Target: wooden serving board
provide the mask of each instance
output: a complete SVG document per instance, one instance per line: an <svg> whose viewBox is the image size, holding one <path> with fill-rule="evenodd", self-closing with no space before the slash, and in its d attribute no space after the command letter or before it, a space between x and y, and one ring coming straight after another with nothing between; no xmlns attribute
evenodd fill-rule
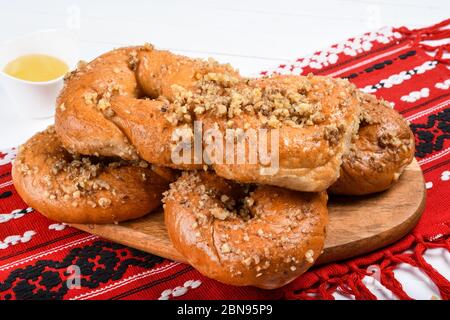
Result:
<svg viewBox="0 0 450 320"><path fill-rule="evenodd" d="M419 219L424 208L426 195L423 176L420 167L415 159L406 169L397 184L385 192L367 196L331 196L329 204L329 223L324 251L316 263L321 264L348 258L369 252L395 242L408 233L416 224ZM159 211L139 219L122 223L118 225L87 225L73 224L74 227L122 244L169 259L185 262L185 258L175 250L170 241L164 223L163 211Z"/></svg>

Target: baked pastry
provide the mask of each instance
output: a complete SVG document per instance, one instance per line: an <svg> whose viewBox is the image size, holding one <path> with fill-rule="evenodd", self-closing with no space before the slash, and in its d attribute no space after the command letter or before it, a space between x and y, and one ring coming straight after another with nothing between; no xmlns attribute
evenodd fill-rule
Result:
<svg viewBox="0 0 450 320"><path fill-rule="evenodd" d="M55 123L56 130L64 146L73 152L89 155L116 156L126 160L141 158L153 164L180 169L198 169L210 164L218 175L241 182L268 184L303 191L324 191L338 178L342 155L348 151L351 138L358 128L359 105L355 87L345 80L321 77L281 76L259 79L248 79L240 77L231 67L210 61L196 60L157 50L150 46L117 49L105 54L90 63L82 65L68 77L58 100ZM208 151L204 137L200 135L200 144L205 151L198 156L194 151L187 157L187 161L178 162L174 160L174 150L181 145L173 141L175 136L180 135L188 140L181 142L192 147L195 143L195 121L200 121L205 130L216 129L225 138L227 128L244 131L249 129L270 131L271 136L278 135L272 146L280 149L270 151L280 157L268 165L261 160L261 153L259 149L256 163L252 162L249 155L244 156L244 163L228 162L224 156L219 159Z"/></svg>
<svg viewBox="0 0 450 320"><path fill-rule="evenodd" d="M140 217L161 206L162 193L168 188L169 182L175 178L175 174L168 169L162 168L156 168L144 161L128 161L95 157L78 156L71 154L62 147L53 127L49 127L45 131L38 133L21 146L12 169L13 182L17 191L25 202L52 220L70 223L114 223Z"/></svg>
<svg viewBox="0 0 450 320"><path fill-rule="evenodd" d="M241 185L209 173L184 172L180 178L171 184L171 188L166 194L164 200L165 223L171 240L175 248L184 255L189 263L206 276L227 284L242 286L250 285L266 289L277 288L293 280L308 269L320 254L324 245L326 223L328 222L327 209L327 196L325 192L317 193L304 193L271 186Z"/></svg>
<svg viewBox="0 0 450 320"><path fill-rule="evenodd" d="M240 95L238 99L243 101L239 107L231 105L237 116L221 118L209 113L200 118L205 125L205 129L218 128L223 132L230 128L243 129L245 133L253 131L257 136L254 142L247 144L243 163L222 161L212 163L212 167L218 176L241 182L273 185L300 191L315 192L326 190L338 177L343 154L348 151L352 136L356 133L358 126L359 105L356 95L357 89L347 81L316 76L274 76L269 78L248 80L243 88L231 88L229 95L233 97ZM257 153L261 160L266 144L268 149L266 153L267 165L261 161L252 161L250 147L258 148ZM262 138L261 129L267 129L266 143ZM236 146L233 156L236 160L240 158ZM250 134L244 134L244 139L248 138ZM270 159L276 154L276 159Z"/></svg>
<svg viewBox="0 0 450 320"><path fill-rule="evenodd" d="M330 187L329 192L338 194L353 195L363 195L382 191L391 187L399 178L407 165L414 159L414 136L405 119L383 101L371 95L359 93L362 108L361 119L358 133L354 138L349 152L344 156L339 179Z"/></svg>
<svg viewBox="0 0 450 320"><path fill-rule="evenodd" d="M153 100L161 94L171 95L170 87L177 84L187 86L203 75L199 72L235 72L230 67L222 66L215 62L191 59L163 51L156 50L150 45L145 46L122 48L107 52L89 63L80 63L77 68L66 77L64 86L57 100L57 107L55 117L55 128L64 147L75 153L87 155L115 156L127 160L143 158L151 163L185 169L202 167L197 165L175 166L171 161L171 135L175 129L165 117L164 112L168 107L167 101ZM151 69L160 71L156 75ZM161 64L155 65L156 60Z"/></svg>

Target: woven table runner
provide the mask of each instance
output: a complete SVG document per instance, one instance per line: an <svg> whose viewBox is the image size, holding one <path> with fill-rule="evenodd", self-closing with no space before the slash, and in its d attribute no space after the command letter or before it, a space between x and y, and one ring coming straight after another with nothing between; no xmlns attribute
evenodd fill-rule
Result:
<svg viewBox="0 0 450 320"><path fill-rule="evenodd" d="M423 254L427 248L450 248L449 237L450 223L450 79L449 60L444 58L444 53L448 52L450 44L434 46L428 41L450 39L449 19L433 26L412 31L404 27L383 29L350 39L272 70L262 71L261 76L274 73L304 75L309 73L347 78L365 92L384 98L410 122L416 139L416 157L425 175L427 194L426 210L418 224L410 234L391 246L364 256L312 269L285 287L270 291L249 287L231 287L205 277L190 266L168 260L114 243L47 219L25 204L17 194L11 180L11 165L16 153L16 148L0 151L0 300L19 299L333 299L333 293L337 290L358 299L376 299L375 295L364 285L362 279L369 274L368 266L376 266L379 271L379 281L398 298L411 299L394 276L393 271L399 263L407 263L425 272L438 287L442 299L450 299L450 282L425 261Z"/></svg>

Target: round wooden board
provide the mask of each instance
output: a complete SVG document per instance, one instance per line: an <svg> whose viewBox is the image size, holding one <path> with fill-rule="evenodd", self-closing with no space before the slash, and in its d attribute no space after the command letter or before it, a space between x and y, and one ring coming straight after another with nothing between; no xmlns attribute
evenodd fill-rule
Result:
<svg viewBox="0 0 450 320"><path fill-rule="evenodd" d="M426 194L422 172L415 159L406 169L398 183L388 190L381 193L367 196L357 197L330 196L329 209L329 223L324 251L315 264L321 264L345 259L373 251L396 241L408 233L416 224L419 219L424 208ZM73 224L74 227L128 246L148 252L165 258L185 262L184 257L175 250L170 241L164 223L163 212L159 211L148 215L143 218L115 225L87 225Z"/></svg>

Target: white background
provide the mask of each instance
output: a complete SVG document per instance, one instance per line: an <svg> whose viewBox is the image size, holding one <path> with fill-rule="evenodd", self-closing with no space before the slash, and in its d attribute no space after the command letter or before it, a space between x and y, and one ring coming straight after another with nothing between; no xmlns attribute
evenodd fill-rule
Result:
<svg viewBox="0 0 450 320"><path fill-rule="evenodd" d="M356 35L385 26L406 26L410 28L427 26L449 18L450 0L425 1L405 0L392 1L384 0L285 1L249 0L242 1L218 0L201 0L185 1L181 0L159 1L130 0L124 1L61 0L19 1L0 0L0 42L31 32L47 28L70 29L78 33L80 40L80 59L89 60L103 52L119 46L149 42L157 47L196 57L213 57L222 62L229 62L245 75L252 75L264 69L270 68ZM30 120L15 114L13 105L9 102L0 87L0 149L14 146L23 142L34 133L52 123L54 119ZM438 292L421 274L402 267L397 272L409 294L416 298L429 299ZM426 256L445 276L450 277L450 253L435 249Z"/></svg>

